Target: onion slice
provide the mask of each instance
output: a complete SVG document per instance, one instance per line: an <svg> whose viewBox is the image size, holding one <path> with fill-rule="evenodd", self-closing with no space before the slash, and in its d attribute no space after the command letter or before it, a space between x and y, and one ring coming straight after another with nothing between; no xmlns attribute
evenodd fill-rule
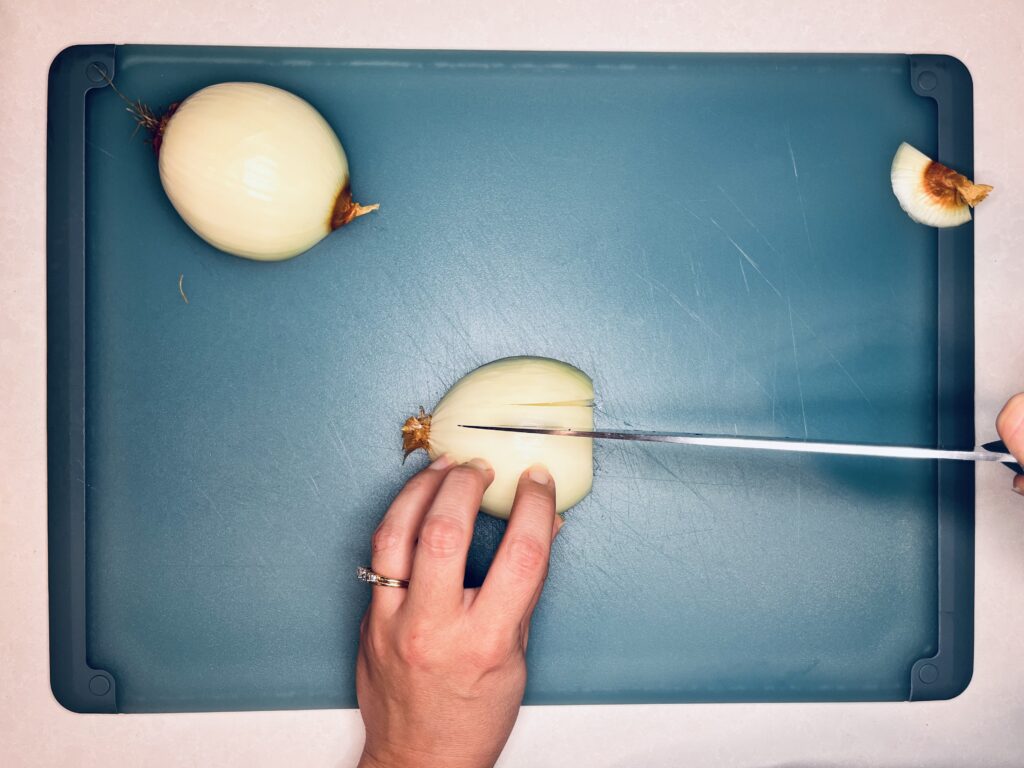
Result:
<svg viewBox="0 0 1024 768"><path fill-rule="evenodd" d="M992 190L992 186L975 184L961 174L933 160L904 141L899 147L894 157L891 168L892 189L903 210L916 222L935 227L954 227L971 220L971 209L985 199Z"/></svg>

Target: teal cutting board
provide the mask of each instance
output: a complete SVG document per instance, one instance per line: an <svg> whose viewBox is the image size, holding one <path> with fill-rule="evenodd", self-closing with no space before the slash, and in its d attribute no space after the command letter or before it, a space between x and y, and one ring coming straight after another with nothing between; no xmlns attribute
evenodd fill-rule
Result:
<svg viewBox="0 0 1024 768"><path fill-rule="evenodd" d="M51 658L54 691L69 709L128 712L353 706L357 629L370 592L353 574L369 558L368 538L396 491L425 461L419 455L403 464L399 426L421 406L431 408L455 380L481 363L509 355L542 355L569 361L594 377L599 426L959 447L973 446L972 225L944 234L909 221L890 192L889 163L901 140L970 173L970 78L958 61L942 57L494 53L91 46L61 53L51 72L49 145ZM568 514L530 637L528 703L947 699L966 687L972 665L973 468L867 458L794 456L605 442L596 445L593 493ZM161 188L155 158L96 65L126 94L159 109L208 84L233 80L269 82L307 98L335 128L349 154L356 200L382 206L292 261L261 264L224 255L197 238L176 214ZM480 517L467 579L481 581L505 523Z"/></svg>

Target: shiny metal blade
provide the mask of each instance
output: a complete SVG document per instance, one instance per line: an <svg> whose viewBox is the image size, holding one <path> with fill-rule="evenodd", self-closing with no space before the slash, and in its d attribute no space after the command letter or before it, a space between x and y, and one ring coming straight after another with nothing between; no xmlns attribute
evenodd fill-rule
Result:
<svg viewBox="0 0 1024 768"><path fill-rule="evenodd" d="M905 446L842 443L781 438L772 439L676 432L660 432L636 430L612 431L584 431L567 429L474 425L459 425L464 428L517 433L636 441L659 442L729 448L839 455L884 457L907 459L979 461L989 461L1013 464L1017 461L1011 454L982 450L950 450Z"/></svg>

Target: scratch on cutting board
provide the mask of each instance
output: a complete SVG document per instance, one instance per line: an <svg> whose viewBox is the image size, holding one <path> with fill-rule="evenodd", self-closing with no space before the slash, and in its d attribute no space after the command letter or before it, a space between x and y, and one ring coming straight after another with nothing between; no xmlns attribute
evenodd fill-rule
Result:
<svg viewBox="0 0 1024 768"><path fill-rule="evenodd" d="M791 302L787 298L787 303L792 344L801 412L803 424L804 436L808 437L808 430L802 384L799 362L799 357L797 344L793 322L793 316Z"/></svg>
<svg viewBox="0 0 1024 768"><path fill-rule="evenodd" d="M683 302L679 297L660 281L652 278L650 282L659 288L692 319L700 325L708 333L724 343L725 339L698 314ZM733 354L731 360L740 366L740 367L766 396L770 395L764 385L750 369L738 361ZM707 352L710 356L710 348Z"/></svg>
<svg viewBox="0 0 1024 768"><path fill-rule="evenodd" d="M770 242L760 229L739 206L731 196L726 191L722 186L716 185L718 189L730 204L739 214L743 219L758 235L773 252L779 254L774 245Z"/></svg>
<svg viewBox="0 0 1024 768"><path fill-rule="evenodd" d="M819 342L821 346L830 358L852 384L865 402L873 407L873 403L866 393L849 371L827 345L818 335L804 318L798 312L794 315L811 334L813 338Z"/></svg>
<svg viewBox="0 0 1024 768"><path fill-rule="evenodd" d="M184 303L189 304L189 301L183 289L183 273L179 274L178 286L179 292L181 296L184 301Z"/></svg>
<svg viewBox="0 0 1024 768"><path fill-rule="evenodd" d="M786 139L792 165L797 192L797 196L807 243L809 255L813 255L813 248L811 244L804 200L801 188L796 160L790 137L790 131L788 123L786 125Z"/></svg>
<svg viewBox="0 0 1024 768"><path fill-rule="evenodd" d="M793 313L790 305L789 310L821 345L825 352L855 388L862 399L869 405L873 405L871 400L852 374L825 343L800 313ZM779 289L766 277L757 264L719 224L714 218L710 218L711 223L724 235L734 247L751 265L776 295L780 299L785 298ZM760 233L756 226L747 218L719 185L719 189L752 227ZM805 232L809 250L811 247L806 217L803 213L803 206L801 201L801 207ZM761 234L767 245L774 250L774 246ZM744 282L749 293L745 269L743 273Z"/></svg>
<svg viewBox="0 0 1024 768"><path fill-rule="evenodd" d="M775 285L762 271L757 263L721 226L714 218L710 218L711 222L733 246L738 252L755 270L776 295L781 299L783 295Z"/></svg>
<svg viewBox="0 0 1024 768"><path fill-rule="evenodd" d="M713 218L709 219L722 233L736 249L751 265L776 295L780 299L786 299L791 322L793 314L821 345L824 350L855 388L861 397L871 406L872 402L863 389L844 365L813 329L810 325L799 313L793 313L790 300L782 294L776 286L766 277L757 264ZM744 280L746 284L746 276L744 272Z"/></svg>
<svg viewBox="0 0 1024 768"><path fill-rule="evenodd" d="M792 167L794 178L798 180L799 178L798 170L795 155L791 141L789 124L787 122L786 127L786 141L791 160Z"/></svg>
<svg viewBox="0 0 1024 768"><path fill-rule="evenodd" d="M327 422L334 439L335 444L338 450L339 455L343 458L349 470L350 475L357 486L361 485L359 479L359 475L352 460L349 452L336 427L332 422Z"/></svg>
<svg viewBox="0 0 1024 768"><path fill-rule="evenodd" d="M650 266L648 257L645 248L641 248L641 256L644 267L644 274L650 274ZM654 306L655 293L653 284L649 283L651 282L642 276L640 279L647 283L650 293L650 298L652 302L652 306Z"/></svg>
<svg viewBox="0 0 1024 768"><path fill-rule="evenodd" d="M743 263L742 259L738 257L738 261L743 281L746 291L749 296L750 293L750 288L749 284Z"/></svg>
<svg viewBox="0 0 1024 768"><path fill-rule="evenodd" d="M706 506L710 509L714 510L714 505L702 494L691 486L689 482L682 477L678 472L652 452L647 452L647 455L686 488ZM694 536L695 547L701 560L702 569L701 576L702 580L707 581L709 571L705 552L699 536Z"/></svg>
<svg viewBox="0 0 1024 768"><path fill-rule="evenodd" d="M111 159L117 161L117 158L111 153L93 142L89 140L86 140L86 143L104 155L105 155Z"/></svg>
<svg viewBox="0 0 1024 768"><path fill-rule="evenodd" d="M771 399L771 418L773 429L774 429L776 422L776 405L777 383L778 359L777 353L773 358L772 386ZM776 327L775 337L777 341L777 325Z"/></svg>

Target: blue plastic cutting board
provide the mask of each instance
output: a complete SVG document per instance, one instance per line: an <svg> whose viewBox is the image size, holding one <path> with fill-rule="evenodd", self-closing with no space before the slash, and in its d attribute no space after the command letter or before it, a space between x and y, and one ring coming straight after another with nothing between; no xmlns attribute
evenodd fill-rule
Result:
<svg viewBox="0 0 1024 768"><path fill-rule="evenodd" d="M969 398L939 399L940 310L937 232L910 222L890 193L889 163L901 140L933 155L939 150L937 103L914 92L908 56L738 56L328 51L118 46L112 70L119 90L157 109L213 82L249 79L288 88L313 104L337 131L349 154L356 200L382 206L291 262L256 263L224 255L199 240L176 215L161 187L153 154L109 87L89 90L85 108L85 643L88 665L116 687L116 708L122 712L351 706L358 623L370 593L353 575L368 558L369 536L398 487L424 463L420 455L403 464L399 426L422 405L430 409L455 380L483 362L518 353L565 359L594 377L600 426L936 445L943 412L970 415ZM861 458L808 457L604 442L595 446L594 493L568 514L530 637L528 702L598 702L907 699L914 664L937 653L940 633L937 465ZM478 525L468 580L479 582L505 524L483 516ZM956 695L970 676L970 647L959 646L957 679L936 695Z"/></svg>

